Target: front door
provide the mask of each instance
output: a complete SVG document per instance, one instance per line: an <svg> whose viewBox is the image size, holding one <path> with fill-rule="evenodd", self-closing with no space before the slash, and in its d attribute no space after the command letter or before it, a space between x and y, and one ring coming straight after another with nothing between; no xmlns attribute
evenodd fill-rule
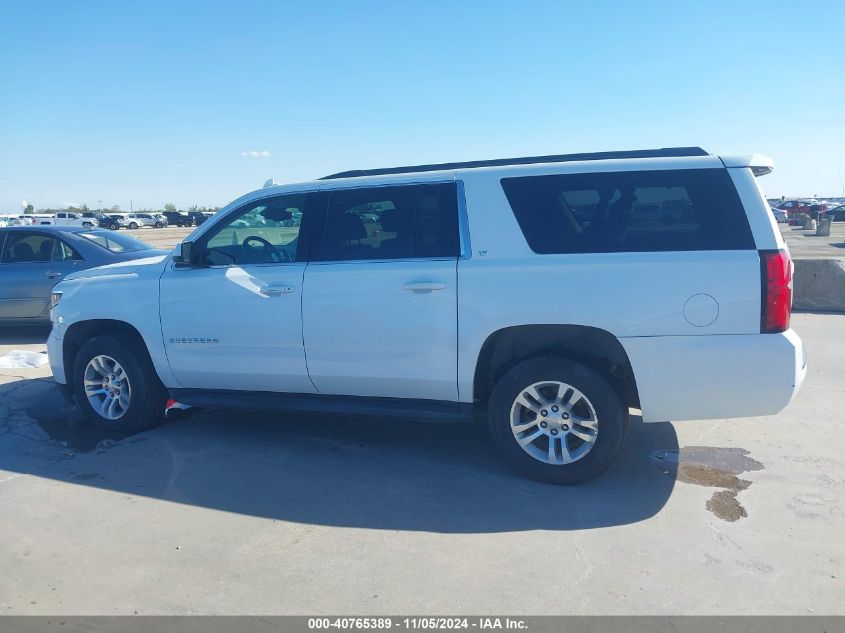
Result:
<svg viewBox="0 0 845 633"><path fill-rule="evenodd" d="M444 400L457 401L457 286L458 226L455 182L448 183L330 190L324 226L317 239L305 277L303 300L304 340L310 376L319 393Z"/></svg>
<svg viewBox="0 0 845 633"><path fill-rule="evenodd" d="M197 239L194 245L198 258L197 267L180 267L171 263L164 272L160 284L160 306L163 340L172 373L184 388L309 393L316 391L308 377L302 339L301 301L306 257L299 238L301 221L311 194L298 193L260 199L237 209Z"/></svg>

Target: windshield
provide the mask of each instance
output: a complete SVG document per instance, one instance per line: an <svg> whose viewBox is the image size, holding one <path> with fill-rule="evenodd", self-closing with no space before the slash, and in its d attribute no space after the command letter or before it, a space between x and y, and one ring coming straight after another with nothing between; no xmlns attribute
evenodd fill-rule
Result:
<svg viewBox="0 0 845 633"><path fill-rule="evenodd" d="M110 231L101 231L95 230L75 234L94 243L103 248L115 253L132 252L153 249L153 246L143 241L131 236Z"/></svg>

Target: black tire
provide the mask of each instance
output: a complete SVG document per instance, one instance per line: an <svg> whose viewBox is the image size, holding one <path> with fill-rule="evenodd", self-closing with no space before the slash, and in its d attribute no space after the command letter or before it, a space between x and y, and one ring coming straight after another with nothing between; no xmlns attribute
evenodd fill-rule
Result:
<svg viewBox="0 0 845 633"><path fill-rule="evenodd" d="M628 412L619 395L603 377L583 364L560 357L543 357L524 361L509 369L496 383L488 403L488 426L494 442L507 461L518 470L530 478L557 484L576 484L585 482L601 474L612 463L619 453L627 433L628 421ZM511 429L511 412L515 399L529 386L542 381L558 381L568 384L582 392L592 404L598 421L598 432L592 448L582 457L571 463L555 465L543 462L528 454L518 443Z"/></svg>
<svg viewBox="0 0 845 633"><path fill-rule="evenodd" d="M117 223L113 223L109 225L109 229L114 231L119 230L119 224Z"/></svg>
<svg viewBox="0 0 845 633"><path fill-rule="evenodd" d="M87 228L89 229L94 227L93 223L89 222L83 222L82 225L83 228Z"/></svg>
<svg viewBox="0 0 845 633"><path fill-rule="evenodd" d="M91 339L80 348L74 360L72 374L72 389L80 409L93 426L121 433L134 433L157 425L163 420L168 394L158 378L146 352L138 341L134 337L123 335L102 335ZM117 361L122 366L128 377L131 388L131 396L128 407L123 415L116 420L110 420L100 415L90 404L84 390L84 372L90 360L99 355L105 355Z"/></svg>
<svg viewBox="0 0 845 633"><path fill-rule="evenodd" d="M133 230L138 229L138 224L134 222L131 222L128 228Z"/></svg>

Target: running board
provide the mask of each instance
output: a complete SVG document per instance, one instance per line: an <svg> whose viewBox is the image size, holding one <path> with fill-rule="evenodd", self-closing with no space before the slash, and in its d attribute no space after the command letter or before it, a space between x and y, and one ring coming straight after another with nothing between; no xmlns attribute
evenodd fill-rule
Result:
<svg viewBox="0 0 845 633"><path fill-rule="evenodd" d="M260 411L284 411L304 413L326 413L346 415L363 415L440 422L465 422L473 420L473 404L436 400L305 394L242 391L236 390L169 389L171 397L180 403L202 408L233 408Z"/></svg>

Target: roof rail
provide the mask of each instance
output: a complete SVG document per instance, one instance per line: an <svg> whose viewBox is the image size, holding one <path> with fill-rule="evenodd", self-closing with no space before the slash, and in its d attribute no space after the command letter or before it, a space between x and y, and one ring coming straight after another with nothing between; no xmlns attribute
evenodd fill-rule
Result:
<svg viewBox="0 0 845 633"><path fill-rule="evenodd" d="M485 160L384 168L351 170L324 176L322 180L367 176L464 169L499 166L581 161L636 158L675 157L706 156L710 154L699 147L678 147L668 148L569 154L523 157Z"/></svg>

